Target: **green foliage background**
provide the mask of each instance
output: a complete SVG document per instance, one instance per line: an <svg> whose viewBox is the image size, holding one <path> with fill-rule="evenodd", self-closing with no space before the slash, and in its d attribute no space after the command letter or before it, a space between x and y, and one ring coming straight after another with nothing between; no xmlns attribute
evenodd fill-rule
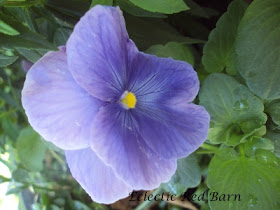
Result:
<svg viewBox="0 0 280 210"><path fill-rule="evenodd" d="M189 208L221 210L225 209L240 210L253 209L262 210L266 209L275 210L280 209L280 50L280 0L228 1L211 0L206 2L201 0L80 0L0 0L0 162L6 166L11 173L11 177L2 176L0 170L0 183L9 183L7 194L16 194L19 199L19 209L111 209L117 207L95 204L71 176L66 164L63 151L42 139L29 125L21 105L20 94L25 77L24 67L27 61L34 63L47 52L65 44L79 18L89 9L97 4L119 6L123 10L129 34L140 50L162 57L168 57L189 62L197 71L201 84L199 95L194 102L204 106L211 115L211 122L207 140L195 153L184 159L178 160L178 169L169 182L161 185L155 192L159 193L166 192L177 195L179 201L183 192L190 197L207 192L206 200L190 199ZM146 209L152 205L157 209L182 209L187 206L166 201L137 203L132 204L127 201L121 208L129 208ZM226 199L228 194L240 194L241 200ZM215 192L220 196L213 196Z"/></svg>

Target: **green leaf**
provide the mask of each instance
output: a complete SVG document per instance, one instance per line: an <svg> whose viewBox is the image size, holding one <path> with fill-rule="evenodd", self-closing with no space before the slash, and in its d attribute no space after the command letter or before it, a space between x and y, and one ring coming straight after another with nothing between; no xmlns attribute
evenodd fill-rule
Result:
<svg viewBox="0 0 280 210"><path fill-rule="evenodd" d="M15 182L26 182L30 181L30 179L28 171L25 170L21 168L16 169L14 172L13 170L12 177Z"/></svg>
<svg viewBox="0 0 280 210"><path fill-rule="evenodd" d="M6 193L6 195L15 194L19 193L24 189L28 187L28 184L14 183L11 185L9 185L9 187Z"/></svg>
<svg viewBox="0 0 280 210"><path fill-rule="evenodd" d="M251 91L261 98L270 100L280 98L280 85L279 81L280 73L280 61L279 57L280 51L280 15L279 17L280 9L280 0L255 0L249 6L240 24L236 44L236 49L238 56L238 69L240 73L246 80L246 82Z"/></svg>
<svg viewBox="0 0 280 210"><path fill-rule="evenodd" d="M2 33L13 36L16 35L20 34L17 30L5 23L4 21L0 20L0 33Z"/></svg>
<svg viewBox="0 0 280 210"><path fill-rule="evenodd" d="M171 57L176 60L180 60L185 61L191 64L192 65L194 65L194 57L189 47L183 44L175 42L170 42L165 45L154 45L152 46L146 51L147 53L156 55L160 57Z"/></svg>
<svg viewBox="0 0 280 210"><path fill-rule="evenodd" d="M5 116L1 118L1 120L2 128L4 132L11 140L15 141L17 138L19 134L17 122L14 122L12 118L7 116Z"/></svg>
<svg viewBox="0 0 280 210"><path fill-rule="evenodd" d="M210 18L210 17L219 15L219 13L215 10L210 8L206 8L202 7L198 4L192 0L185 0L186 3L190 9L186 12L189 14L190 14L194 16L205 18Z"/></svg>
<svg viewBox="0 0 280 210"><path fill-rule="evenodd" d="M146 17L163 18L167 18L167 16L163 14L160 13L150 12L140 8L130 2L131 1L125 0L116 0L116 5L119 5L121 9L130 14L135 16L142 17Z"/></svg>
<svg viewBox="0 0 280 210"><path fill-rule="evenodd" d="M113 0L92 0L92 2L90 6L90 8L91 8L97 5L107 5L112 6L113 4Z"/></svg>
<svg viewBox="0 0 280 210"><path fill-rule="evenodd" d="M53 204L50 205L50 210L61 210L61 208ZM43 207L38 207L38 210L41 210L42 208ZM36 208L35 210L37 210Z"/></svg>
<svg viewBox="0 0 280 210"><path fill-rule="evenodd" d="M140 18L127 14L125 17L126 21L126 25L128 30L128 32L131 38L136 44L139 49L143 51L153 45L158 44L165 44L172 41L179 42L185 44L189 44L204 43L204 41L183 36L171 26L167 23L161 19L149 18Z"/></svg>
<svg viewBox="0 0 280 210"><path fill-rule="evenodd" d="M66 202L64 198L57 198L52 202L56 205L62 207L64 206Z"/></svg>
<svg viewBox="0 0 280 210"><path fill-rule="evenodd" d="M2 3L6 1L7 0L0 0L0 5L1 7Z"/></svg>
<svg viewBox="0 0 280 210"><path fill-rule="evenodd" d="M176 196L180 196L183 192L185 192L187 188L192 188L198 186L201 180L201 173L200 168L198 163L198 159L197 155L194 153L183 159L179 159L177 162L177 168L176 172L172 177L169 182L162 184L163 187L166 192L170 192L172 194L176 194Z"/></svg>
<svg viewBox="0 0 280 210"><path fill-rule="evenodd" d="M66 45L66 43L68 39L72 32L72 29L66 28L58 28L55 33L54 36L53 42L55 46L61 46Z"/></svg>
<svg viewBox="0 0 280 210"><path fill-rule="evenodd" d="M35 50L21 49L17 49L18 52L28 60L32 62L33 63L35 63L42 57L40 53Z"/></svg>
<svg viewBox="0 0 280 210"><path fill-rule="evenodd" d="M234 59L233 51L236 38L237 34L237 29L241 19L242 18L247 7L246 3L242 0L234 0L229 6L227 12L223 14L216 24L216 28L210 33L208 42L204 45L202 61L206 71L211 73L216 72L222 72L225 68L228 73L236 74L237 69L231 69L232 59Z"/></svg>
<svg viewBox="0 0 280 210"><path fill-rule="evenodd" d="M249 136L251 140L254 137L261 137L266 134L266 127L267 126L263 125L261 127L254 129L249 133L247 133L244 135L243 136L241 140L239 141L242 143L246 142L249 138Z"/></svg>
<svg viewBox="0 0 280 210"><path fill-rule="evenodd" d="M199 69L196 69L198 76L199 79L201 84L202 84L202 82L206 79L209 74L209 73L205 71L205 67L200 63L199 67L197 68Z"/></svg>
<svg viewBox="0 0 280 210"><path fill-rule="evenodd" d="M53 40L54 36L55 33L58 27L57 24L55 24L47 19L43 18L42 18L37 21L38 22L38 26L40 34L47 38L49 40Z"/></svg>
<svg viewBox="0 0 280 210"><path fill-rule="evenodd" d="M273 141L274 145L274 154L278 157L280 158L280 133L275 131L268 131L264 137L269 139Z"/></svg>
<svg viewBox="0 0 280 210"><path fill-rule="evenodd" d="M10 180L10 178L5 177L1 175L0 176L0 184L4 183L5 182L9 182Z"/></svg>
<svg viewBox="0 0 280 210"><path fill-rule="evenodd" d="M229 209L235 210L246 209L262 210L266 209L275 210L280 209L280 204L279 200L280 194L280 174L279 159L270 152L266 150L257 150L256 154L256 158L251 157L249 158L238 154L230 148L220 150L211 161L209 168L209 173L207 181L211 191L208 196L210 206L212 210ZM240 202L239 199L238 193L240 196Z"/></svg>
<svg viewBox="0 0 280 210"><path fill-rule="evenodd" d="M267 104L266 108L265 106L265 111L271 116L272 120L275 124L280 125L280 100L274 100Z"/></svg>
<svg viewBox="0 0 280 210"><path fill-rule="evenodd" d="M4 14L3 12L0 12L0 18L18 31L20 32L20 34L15 36L1 35L0 43L0 47L9 49L18 48L32 49L53 50L58 50L41 35L32 31L27 27L20 22L18 21L11 15Z"/></svg>
<svg viewBox="0 0 280 210"><path fill-rule="evenodd" d="M192 202L196 203L200 206L200 210L210 210L210 209L207 202L207 198L209 189L208 188L206 184L202 183L202 184L198 186L196 190L193 194L193 195L188 198L190 198ZM203 199L201 198L202 196L203 198Z"/></svg>
<svg viewBox="0 0 280 210"><path fill-rule="evenodd" d="M12 56L0 55L0 67L5 67L13 63L17 60L18 57L16 56Z"/></svg>
<svg viewBox="0 0 280 210"><path fill-rule="evenodd" d="M19 158L22 163L28 170L35 171L39 171L43 169L43 161L45 157L45 153L47 148L40 136L29 126L28 126L21 131L18 138L16 146Z"/></svg>
<svg viewBox="0 0 280 210"><path fill-rule="evenodd" d="M229 145L234 146L241 142L247 141L243 137L247 138L252 135L254 135L262 125L266 122L267 118L263 111L264 111L264 107L262 101L257 97L246 87L236 81L233 77L219 73L215 73L207 77L204 81L199 96L200 104L204 106L209 113L211 117L210 129L208 134L208 138L212 143L217 144L225 142ZM250 134L249 136L245 134Z"/></svg>
<svg viewBox="0 0 280 210"><path fill-rule="evenodd" d="M4 100L4 102L12 107L16 108L21 109L21 107L15 99L16 98L11 97L11 95L7 94L5 91L0 89L0 98Z"/></svg>
<svg viewBox="0 0 280 210"><path fill-rule="evenodd" d="M90 6L90 1L88 0L66 0L68 1L62 0L44 0L44 5L48 6L47 7L57 11L60 13L68 15L75 18L79 18L84 15L87 10L88 12L88 10Z"/></svg>
<svg viewBox="0 0 280 210"><path fill-rule="evenodd" d="M30 8L26 7L9 7L7 8L10 13L16 17L18 21L23 22L33 31L36 32L38 31L38 28L36 22L36 18L34 13Z"/></svg>
<svg viewBox="0 0 280 210"><path fill-rule="evenodd" d="M256 150L261 149L269 150L269 151L273 152L274 148L274 145L272 141L266 138L256 137L253 138L249 140L249 141L245 143L244 148L245 153L247 156L251 156L255 155Z"/></svg>
<svg viewBox="0 0 280 210"><path fill-rule="evenodd" d="M40 193L41 199L41 203L46 206L49 206L50 204L50 200L51 200L48 195L46 192L46 194L44 193ZM53 210L53 208L49 208L52 210ZM59 207L58 209L60 209ZM54 204L54 201L53 202Z"/></svg>
<svg viewBox="0 0 280 210"><path fill-rule="evenodd" d="M91 208L90 208L85 204L80 201L76 200L74 200L72 201L73 209L78 210L91 210Z"/></svg>
<svg viewBox="0 0 280 210"><path fill-rule="evenodd" d="M46 8L45 6L38 6L36 7L31 7L31 8L33 12L41 17L46 18L46 19L54 24L58 25L62 27L74 28L74 26L76 23L77 22L75 18L69 16L61 13L55 10L50 8Z"/></svg>
<svg viewBox="0 0 280 210"><path fill-rule="evenodd" d="M140 0L142 1L136 0L130 0L130 2L131 2L137 6L142 8L148 11L153 12L157 12L166 14L170 14L177 13L183 11L190 9L189 8L184 2L183 0L152 0L154 1L148 0Z"/></svg>

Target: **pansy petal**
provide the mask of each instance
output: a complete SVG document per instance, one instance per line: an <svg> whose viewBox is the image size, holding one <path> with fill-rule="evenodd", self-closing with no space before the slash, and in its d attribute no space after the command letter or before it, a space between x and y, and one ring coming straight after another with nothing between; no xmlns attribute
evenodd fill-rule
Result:
<svg viewBox="0 0 280 210"><path fill-rule="evenodd" d="M111 168L103 163L98 157L90 148L86 148L86 149L66 151L65 153L67 162L73 177L78 181L83 188L91 197L95 202L107 204L113 203L118 200L127 197L133 189L127 186L124 182L117 178L115 174Z"/></svg>
<svg viewBox="0 0 280 210"><path fill-rule="evenodd" d="M164 103L175 104L181 102L192 102L198 93L199 87L199 81L196 73L193 69L191 65L185 62L181 61L176 61L171 58L159 58L155 56L142 53L138 53L134 58L131 65L128 76L128 90L134 93L138 101L145 101L149 103Z"/></svg>
<svg viewBox="0 0 280 210"><path fill-rule="evenodd" d="M126 71L133 56L138 51L135 45L128 37L123 16L121 10L117 7L102 6L98 5L87 12L76 25L72 34L67 43L67 49L68 61L71 73L77 82L91 94L95 97L105 101L115 101L120 97L125 88Z"/></svg>
<svg viewBox="0 0 280 210"><path fill-rule="evenodd" d="M130 112L124 109L117 104L111 104L102 108L96 117L93 129L93 137L92 148L103 161L111 166L117 175L135 190L145 189L148 190L156 188L163 182L167 182L175 172L176 168L176 160L164 160L151 150L142 138L137 127L137 122L134 121Z"/></svg>
<svg viewBox="0 0 280 210"><path fill-rule="evenodd" d="M88 147L90 136L90 130L88 125L92 122L101 103L101 102L90 95L76 83L68 69L65 48L61 48L59 52L52 52L48 53L43 57L28 71L22 92L22 103L29 121L32 126L44 139L53 143L63 149L79 149Z"/></svg>
<svg viewBox="0 0 280 210"><path fill-rule="evenodd" d="M145 104L144 105L138 104L138 109L136 114L134 115L137 122L143 138L152 150L164 158L170 159L173 158L182 158L187 156L196 150L206 140L209 127L210 116L203 107L193 104L182 103L175 106L169 107L163 105Z"/></svg>

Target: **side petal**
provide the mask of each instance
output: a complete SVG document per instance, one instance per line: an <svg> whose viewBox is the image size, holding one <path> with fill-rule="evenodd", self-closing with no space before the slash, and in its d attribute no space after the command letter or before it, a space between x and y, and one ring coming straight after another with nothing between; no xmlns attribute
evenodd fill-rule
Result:
<svg viewBox="0 0 280 210"><path fill-rule="evenodd" d="M168 107L160 104L155 105L153 104L143 106L139 105L135 115L135 120L138 121L139 129L141 132L143 138L153 151L162 157L167 159L178 158L184 158L196 150L206 140L209 127L210 116L206 110L201 106L193 104L183 103Z"/></svg>
<svg viewBox="0 0 280 210"><path fill-rule="evenodd" d="M104 101L113 101L118 100L121 95L125 90L126 78L126 71L133 56L138 50L134 43L129 38L125 26L125 22L121 10L117 7L102 6L98 5L87 12L76 25L72 34L67 43L67 49L68 61L71 73L76 81L93 96Z"/></svg>
<svg viewBox="0 0 280 210"><path fill-rule="evenodd" d="M153 103L158 104L173 104L185 102L192 102L198 93L199 87L199 80L197 74L194 70L191 65L187 63L182 61L178 61L171 58L159 58L155 56L142 53L138 53L134 58L130 67L128 77L128 91L133 92L139 102Z"/></svg>
<svg viewBox="0 0 280 210"><path fill-rule="evenodd" d="M85 149L68 151L65 152L66 159L71 172L73 177L78 181L83 188L91 197L95 202L107 204L113 203L118 200L127 197L132 190L132 188L128 187L125 183L118 178L116 176L112 169L104 164L90 148Z"/></svg>
<svg viewBox="0 0 280 210"><path fill-rule="evenodd" d="M142 138L140 133L138 131L137 124L134 120L130 112L117 105L119 104L112 104L103 107L97 115L95 120L95 124L92 130L93 132L93 137L92 148L96 153L104 162L112 167L118 177L119 177L135 190L143 189L148 190L156 188L163 182L167 182L176 171L176 160L165 160L152 151Z"/></svg>
<svg viewBox="0 0 280 210"><path fill-rule="evenodd" d="M68 70L65 48L61 48L59 52L52 52L48 53L44 56L28 71L22 92L22 103L31 126L46 140L51 142L63 149L79 149L87 147L89 146L90 132L89 125L93 120L97 112L101 102L90 95L75 82L71 74Z"/></svg>

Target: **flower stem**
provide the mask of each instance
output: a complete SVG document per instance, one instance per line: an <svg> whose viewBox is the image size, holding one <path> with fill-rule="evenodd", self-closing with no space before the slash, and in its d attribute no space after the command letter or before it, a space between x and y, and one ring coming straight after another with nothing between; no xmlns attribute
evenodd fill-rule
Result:
<svg viewBox="0 0 280 210"><path fill-rule="evenodd" d="M28 184L32 186L34 188L38 190L55 191L59 191L59 189L46 187L38 185L39 184L29 183L28 182L25 184Z"/></svg>
<svg viewBox="0 0 280 210"><path fill-rule="evenodd" d="M202 150L204 149L200 150L197 150L196 153L199 154L213 154L216 152L208 150Z"/></svg>
<svg viewBox="0 0 280 210"><path fill-rule="evenodd" d="M65 161L62 160L56 152L51 149L49 149L49 150L52 155L61 165L65 165Z"/></svg>
<svg viewBox="0 0 280 210"><path fill-rule="evenodd" d="M200 148L206 149L211 151L215 153L218 152L219 148L216 146L204 143L204 144L201 145Z"/></svg>
<svg viewBox="0 0 280 210"><path fill-rule="evenodd" d="M244 148L242 144L239 145L239 150L242 157L245 157L245 153Z"/></svg>

